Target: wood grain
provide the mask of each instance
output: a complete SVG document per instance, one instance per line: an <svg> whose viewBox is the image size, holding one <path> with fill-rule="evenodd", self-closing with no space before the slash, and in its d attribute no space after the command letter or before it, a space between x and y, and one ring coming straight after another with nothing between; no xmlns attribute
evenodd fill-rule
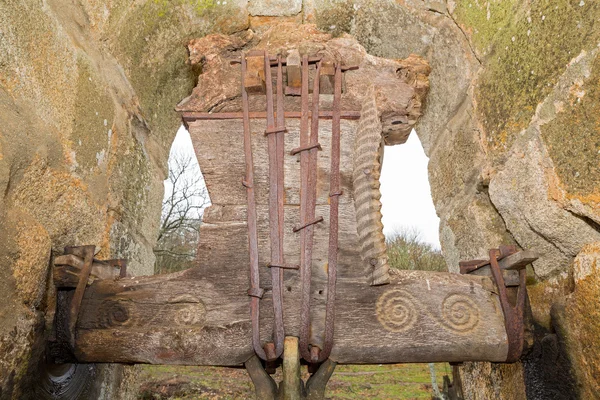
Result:
<svg viewBox="0 0 600 400"><path fill-rule="evenodd" d="M79 361L201 365L240 365L252 356L249 299L245 292L245 266L238 266L244 273L231 276L231 285L215 285L194 269L174 274L151 277L127 278L115 281L96 281L86 290L77 327L75 354ZM499 303L489 278L441 273L429 273L413 271L394 276L391 285L371 288L359 280L347 278L341 273L336 304L336 328L331 360L342 363L379 363L461 361L504 361L507 351L506 333ZM286 336L297 336L299 329L300 284L295 273L286 277L284 301ZM270 340L272 330L271 291L267 290L261 306L261 339ZM314 299L324 298L326 294L315 286Z"/></svg>

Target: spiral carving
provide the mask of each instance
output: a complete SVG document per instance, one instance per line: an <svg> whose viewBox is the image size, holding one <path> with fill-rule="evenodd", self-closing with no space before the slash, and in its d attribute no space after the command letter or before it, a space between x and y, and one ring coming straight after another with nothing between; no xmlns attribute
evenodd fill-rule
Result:
<svg viewBox="0 0 600 400"><path fill-rule="evenodd" d="M204 325L206 314L206 308L203 302L193 295L186 294L181 296L176 297L169 300L169 308L173 316L173 321L176 326L184 326L188 327L193 326L200 326Z"/></svg>
<svg viewBox="0 0 600 400"><path fill-rule="evenodd" d="M178 326L202 326L204 323L206 311L204 304L200 302L200 303L177 304L175 307L174 318L174 323Z"/></svg>
<svg viewBox="0 0 600 400"><path fill-rule="evenodd" d="M480 310L478 305L470 298L462 294L453 293L447 296L442 303L442 324L449 329L460 333L469 332L475 329L479 323L480 319Z"/></svg>
<svg viewBox="0 0 600 400"><path fill-rule="evenodd" d="M408 330L416 323L417 315L414 302L411 295L405 291L396 289L384 292L378 299L376 305L376 316L381 325L387 330L391 332L400 332Z"/></svg>
<svg viewBox="0 0 600 400"><path fill-rule="evenodd" d="M119 301L104 301L100 307L100 325L106 328L125 326L131 325L132 321L133 309L132 311L133 304L129 302Z"/></svg>

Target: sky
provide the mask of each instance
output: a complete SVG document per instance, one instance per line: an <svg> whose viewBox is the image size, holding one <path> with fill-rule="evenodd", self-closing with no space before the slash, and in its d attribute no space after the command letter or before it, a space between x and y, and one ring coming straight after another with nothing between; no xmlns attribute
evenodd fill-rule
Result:
<svg viewBox="0 0 600 400"><path fill-rule="evenodd" d="M401 229L416 229L420 234L420 239L439 249L439 219L436 214L431 197L427 173L428 159L425 154L414 129L405 145L386 146L384 153L384 161L380 180L382 197L381 196L384 231L386 237ZM183 125L178 131L172 146L170 155L181 153L191 155L195 163L190 172L193 176L200 173L189 134ZM169 193L169 181L165 180L165 192Z"/></svg>
<svg viewBox="0 0 600 400"><path fill-rule="evenodd" d="M432 244L435 248L440 248L439 237L439 219L436 214L431 195L427 170L428 161L416 132L413 130L405 144L393 146L386 146L384 152L384 160L380 177L382 210L384 233L387 236L400 229L416 229L420 234L420 240Z"/></svg>

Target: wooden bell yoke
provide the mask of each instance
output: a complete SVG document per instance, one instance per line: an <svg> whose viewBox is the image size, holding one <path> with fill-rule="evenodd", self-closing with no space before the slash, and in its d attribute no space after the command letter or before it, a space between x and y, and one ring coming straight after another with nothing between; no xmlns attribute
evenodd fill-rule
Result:
<svg viewBox="0 0 600 400"><path fill-rule="evenodd" d="M417 96L410 73L403 73L398 61L375 61L365 57L357 68L345 65L343 58L324 52L310 56L293 50L272 57L264 50L251 50L227 66L240 77L241 96L221 103L217 111L182 110L182 116L189 129L212 203L203 216L197 267L172 274L137 277L116 276L115 262L103 263L94 259L92 249L68 249L68 255L55 258L54 282L59 290L60 306L72 312L57 312L55 323L61 333L52 338L56 349L62 337L73 354L54 352L55 359L64 361L239 366L256 355L269 363L281 357L289 337L297 337L299 355L309 363L378 363L490 361L497 362L517 361L523 349L523 312L525 296L525 266L537 258L533 253L506 246L490 251L489 259L460 263L463 275L420 271L389 272L381 223L379 181L383 144L404 142L414 123L405 111ZM377 67L384 71L367 86L357 84L360 73L372 73ZM514 289L517 293L514 307L508 296Z"/></svg>

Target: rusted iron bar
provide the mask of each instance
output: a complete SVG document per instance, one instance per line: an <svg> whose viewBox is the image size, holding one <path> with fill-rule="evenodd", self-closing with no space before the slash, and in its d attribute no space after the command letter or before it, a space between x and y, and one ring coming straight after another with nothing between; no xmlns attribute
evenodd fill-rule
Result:
<svg viewBox="0 0 600 400"><path fill-rule="evenodd" d="M510 304L507 293L507 290L502 272L498 263L498 258L500 254L500 250L496 249L491 249L489 253L492 276L496 284L505 321L505 325L508 341L508 352L506 362L510 363L518 361L523 351L524 337L524 307L526 292L526 271L524 267L519 271L519 284L516 302L514 306Z"/></svg>
<svg viewBox="0 0 600 400"><path fill-rule="evenodd" d="M322 148L320 144L318 143L314 143L316 144L311 144L292 149L290 152L290 155L295 155L304 151L308 151L314 149L322 150Z"/></svg>
<svg viewBox="0 0 600 400"><path fill-rule="evenodd" d="M490 264L490 260L486 259L476 259L478 260L461 261L459 262L460 272L461 274L465 274L470 273L474 271ZM499 252L497 260L499 261L513 254L518 253L516 247L512 245L503 245L498 247Z"/></svg>
<svg viewBox="0 0 600 400"><path fill-rule="evenodd" d="M277 66L280 59L280 56L272 56L270 57L269 58L270 62L270 66ZM313 57L308 57L308 62L309 64L313 64L317 63L322 60L320 56L311 56ZM241 59L234 59L236 60L231 60L230 63L232 65L241 63ZM256 50L256 53L253 51L248 52L248 55L251 56L260 52L262 52L262 50ZM287 62L282 60L280 65L287 65Z"/></svg>
<svg viewBox="0 0 600 400"><path fill-rule="evenodd" d="M269 218L271 253L271 266L282 265L283 261L280 253L281 247L280 242L281 238L279 234L279 204L278 193L279 175L283 175L283 168L279 168L277 149L277 139L275 135L268 135L269 181ZM281 271L278 267L271 268L274 323L273 329L274 343L274 347L271 351L267 352L268 357L267 361L271 361L276 359L283 353L284 337L285 337L283 323L283 301ZM278 131L285 128L275 126L271 67L268 54L265 50L264 55L264 62L266 86L267 127L265 132ZM277 85L279 86L284 83L278 80Z"/></svg>
<svg viewBox="0 0 600 400"><path fill-rule="evenodd" d="M275 127L273 128L267 128L264 133L265 136L267 136L271 134L280 133L285 133L287 132L287 128L283 127Z"/></svg>
<svg viewBox="0 0 600 400"><path fill-rule="evenodd" d="M295 264L270 264L266 266L269 268L277 268L288 269L297 270L299 269L299 265Z"/></svg>
<svg viewBox="0 0 600 400"><path fill-rule="evenodd" d="M78 255L83 254L84 262L80 275L70 306L70 313L69 326L71 345L74 345L75 333L75 329L77 322L82 301L84 294L92 268L95 249L95 245L88 245L79 247L65 248L65 254L74 254Z"/></svg>
<svg viewBox="0 0 600 400"><path fill-rule="evenodd" d="M246 71L246 64L245 55L242 53L241 64L242 73L241 83L243 114L243 119L245 166L245 176L244 181L247 194L247 217L250 263L250 279L251 287L248 292L251 299L252 342L254 350L259 357L263 359L267 358L265 352L261 346L260 335L259 317L260 311L260 299L265 291L260 288L260 281L258 265L258 246L256 205L253 184L253 162L251 136L249 116L248 95L244 85L244 78Z"/></svg>
<svg viewBox="0 0 600 400"><path fill-rule="evenodd" d="M308 156L307 168L304 173L308 175L307 183L306 202L304 224L310 221L324 220L322 217L315 218L316 198L317 164L318 148L318 138L319 118L311 119L310 139L308 145L312 148L306 152ZM304 249L307 268L302 270L302 295L303 308L310 310L310 297L312 260L314 227L314 223L310 223L304 229L306 232L306 240ZM299 347L301 356L308 362L316 362L319 358L318 353L321 349L315 345L314 331L310 329L310 312L302 313L301 326L300 343ZM312 115L318 115L319 111L319 78L321 67L321 61L316 64L315 78L313 82L312 105ZM308 73L305 74L303 69L303 80L308 81ZM308 348L312 345L312 349Z"/></svg>
<svg viewBox="0 0 600 400"><path fill-rule="evenodd" d="M297 232L306 228L310 226L323 221L324 220L322 216L320 216L311 221L299 226L295 227L293 227L293 232Z"/></svg>
<svg viewBox="0 0 600 400"><path fill-rule="evenodd" d="M202 112L183 112L182 117L184 121L189 122L197 120L216 120L239 119L243 119L243 113L239 112L216 112L212 113ZM346 110L342 110L340 113L340 119L357 120L360 118L360 111ZM249 119L266 119L266 112L249 112ZM285 118L301 118L303 113L295 111L287 111L283 114ZM319 119L331 119L334 111L326 110L321 110L319 113ZM312 113L308 112L309 118L312 118ZM276 118L280 114L276 113Z"/></svg>
<svg viewBox="0 0 600 400"><path fill-rule="evenodd" d="M331 156L330 179L330 208L328 262L328 283L325 328L325 340L324 347L318 359L318 362L324 362L329 356L333 347L336 287L338 252L338 228L339 196L341 195L340 182L340 113L342 81L342 69L340 64L336 64L335 68L334 83L333 117L332 122Z"/></svg>
<svg viewBox="0 0 600 400"><path fill-rule="evenodd" d="M301 311L300 315L301 319L299 338L300 356L304 358L308 350L308 342L310 311L310 278L312 262L310 257L308 257L306 249L308 240L306 229L300 229L300 267L302 287L301 292ZM309 93L308 82L309 77L308 72L308 57L304 54L301 64L302 83L301 92L301 110L300 133L300 148L309 145L308 128L308 97ZM301 183L300 196L300 223L302 227L309 222L308 215L308 176L309 160L307 152L301 152L300 157ZM306 356L310 359L310 355Z"/></svg>
<svg viewBox="0 0 600 400"><path fill-rule="evenodd" d="M515 246L501 246L497 249L489 249L489 260L479 260L463 261L459 263L462 274L485 275L490 274L496 285L501 307L504 317L508 346L506 362L517 362L522 353L524 342L524 308L526 293L526 266L538 258L537 253L527 250L519 252ZM509 301L507 286L518 286L515 305ZM511 282L515 277L503 273L517 273L516 283Z"/></svg>
<svg viewBox="0 0 600 400"><path fill-rule="evenodd" d="M284 101L283 88L283 76L282 57L278 55L276 99L277 97L277 114L276 119L277 125L280 130L275 135L276 141L277 163L278 178L277 183L278 236L279 238L279 263L283 268L287 268L291 265L285 263L284 248L284 165L285 150L284 152L285 139L284 135L288 132L285 126ZM281 271L279 286L283 288L284 275ZM298 269L299 265L295 265L294 269ZM285 337L284 339L284 348L285 346Z"/></svg>

